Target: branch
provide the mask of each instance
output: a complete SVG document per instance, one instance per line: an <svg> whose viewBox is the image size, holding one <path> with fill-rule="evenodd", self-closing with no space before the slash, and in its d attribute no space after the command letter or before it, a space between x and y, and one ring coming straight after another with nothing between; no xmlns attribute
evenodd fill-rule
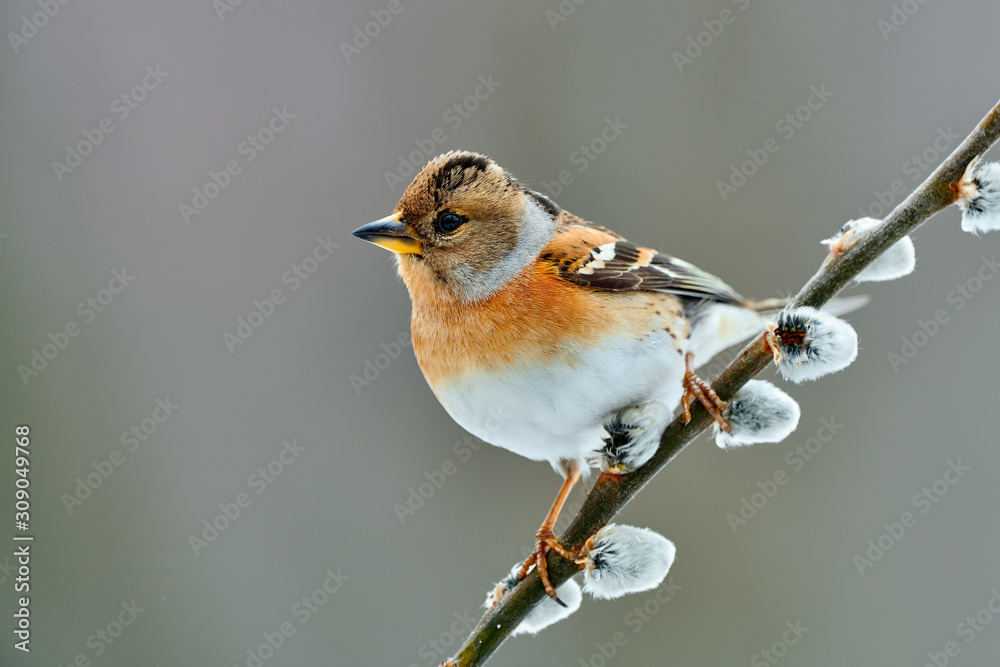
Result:
<svg viewBox="0 0 1000 667"><path fill-rule="evenodd" d="M820 307L832 298L877 257L932 216L957 200L956 184L971 161L980 156L1000 137L1000 106L999 102L951 155L875 229L842 254L829 254L822 266L791 301L792 306ZM644 465L626 476L600 475L576 518L560 538L560 543L570 550L581 546L588 538L605 525L663 468L714 421L699 403L692 407L692 420L685 425L679 416L664 430L657 453ZM487 611L449 664L455 667L476 667L485 663L518 624L546 594L537 573L533 571L497 604ZM762 338L758 335L714 381L713 387L722 400L728 400L748 381L770 364L772 356ZM555 587L579 572L579 566L550 551L548 555L548 575Z"/></svg>

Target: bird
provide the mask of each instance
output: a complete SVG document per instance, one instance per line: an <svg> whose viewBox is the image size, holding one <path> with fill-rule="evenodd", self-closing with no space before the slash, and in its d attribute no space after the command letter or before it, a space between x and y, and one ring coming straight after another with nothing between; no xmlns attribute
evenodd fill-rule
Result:
<svg viewBox="0 0 1000 667"><path fill-rule="evenodd" d="M693 400L702 403L722 430L730 430L724 414L726 405L695 370L725 348L762 331L767 314L780 311L785 299L746 300L719 278L679 258L632 243L609 228L589 222L559 207L552 199L527 187L488 156L470 151L452 151L433 158L415 175L391 215L359 227L352 235L394 252L398 274L410 293L412 348L430 389L453 420L479 439L535 461L547 461L563 478L561 489L535 537L535 550L520 569L521 579L535 566L550 598L560 601L547 576L546 556L548 549L581 563L580 555L563 547L552 530L574 485L615 439L606 437L625 410L631 410L627 426L635 426L637 416L650 415L645 459L652 457L667 416L679 407L687 422ZM633 457L631 465L613 469L619 474L644 462Z"/></svg>

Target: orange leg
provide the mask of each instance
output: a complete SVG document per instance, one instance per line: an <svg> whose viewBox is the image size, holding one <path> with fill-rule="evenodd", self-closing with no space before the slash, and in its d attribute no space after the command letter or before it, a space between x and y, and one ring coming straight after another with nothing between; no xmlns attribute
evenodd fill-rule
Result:
<svg viewBox="0 0 1000 667"><path fill-rule="evenodd" d="M721 400L709 384L696 375L694 371L694 353L687 353L685 357L686 369L683 380L684 391L681 400L681 405L685 424L691 420L690 405L693 398L697 398L724 431L731 432L731 427L722 413L727 406L726 402Z"/></svg>
<svg viewBox="0 0 1000 667"><path fill-rule="evenodd" d="M562 509L572 489L580 478L580 471L575 464L568 467L566 478L550 510L540 528L536 534L534 551L523 564L518 576L522 579L526 576L532 564L536 566L543 585L548 595L557 602L564 605L558 597L555 589L551 584L548 577L546 553L547 549L552 549L568 560L579 561L579 556L565 549L559 542L553 531Z"/></svg>

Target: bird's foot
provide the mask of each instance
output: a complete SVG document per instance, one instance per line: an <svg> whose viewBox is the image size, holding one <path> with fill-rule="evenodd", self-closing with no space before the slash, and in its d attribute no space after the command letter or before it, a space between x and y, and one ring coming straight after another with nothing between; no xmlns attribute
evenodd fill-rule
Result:
<svg viewBox="0 0 1000 667"><path fill-rule="evenodd" d="M693 399L697 399L705 408L722 429L727 432L731 432L731 427L723 413L728 404L721 400L709 384L696 375L693 369L693 354L689 353L686 356L686 369L683 380L683 392L681 400L682 411L685 424L691 420L690 406Z"/></svg>
<svg viewBox="0 0 1000 667"><path fill-rule="evenodd" d="M565 558L581 565L585 560L581 556L566 549L561 545L551 528L543 526L536 534L534 551L524 562L518 575L518 579L523 579L528 574L533 564L537 568L538 574L549 597L562 606L566 606L558 596L554 586L550 582L547 571L547 551L551 549Z"/></svg>

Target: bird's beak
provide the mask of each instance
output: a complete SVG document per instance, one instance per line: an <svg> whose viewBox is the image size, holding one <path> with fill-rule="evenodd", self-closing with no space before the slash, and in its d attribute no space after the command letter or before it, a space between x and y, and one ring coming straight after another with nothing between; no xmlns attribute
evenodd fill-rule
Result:
<svg viewBox="0 0 1000 667"><path fill-rule="evenodd" d="M362 226L352 232L354 236L400 254L421 254L421 243L411 234L408 227L400 221L400 214L396 213L387 217Z"/></svg>

